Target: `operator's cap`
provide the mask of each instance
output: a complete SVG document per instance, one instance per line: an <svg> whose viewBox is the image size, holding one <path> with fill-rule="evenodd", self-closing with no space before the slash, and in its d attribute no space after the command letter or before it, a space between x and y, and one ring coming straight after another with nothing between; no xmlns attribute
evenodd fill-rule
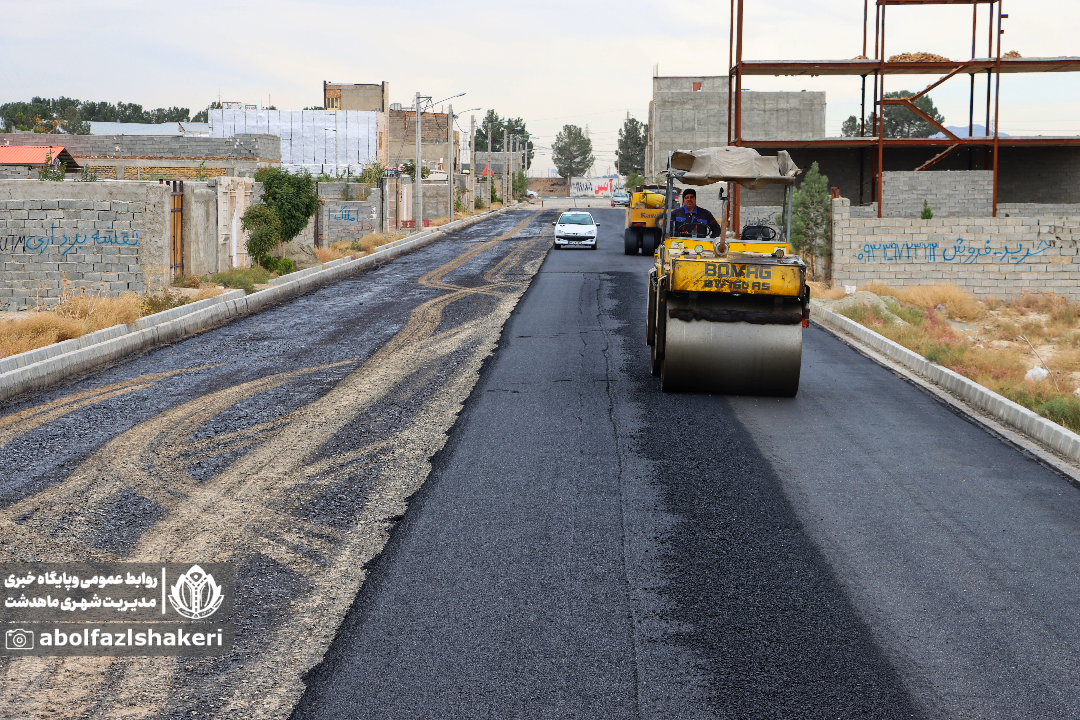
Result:
<svg viewBox="0 0 1080 720"><path fill-rule="evenodd" d="M692 188L685 188L682 194L682 197L685 197L689 195L692 195L696 197L696 190Z"/></svg>

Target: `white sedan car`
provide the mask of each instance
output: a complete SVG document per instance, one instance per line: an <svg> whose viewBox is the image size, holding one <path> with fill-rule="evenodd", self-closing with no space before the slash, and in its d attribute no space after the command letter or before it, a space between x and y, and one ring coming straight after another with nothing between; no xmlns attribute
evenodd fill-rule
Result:
<svg viewBox="0 0 1080 720"><path fill-rule="evenodd" d="M554 249L578 246L596 249L596 240L599 225L595 222L590 212L576 210L564 212L554 224Z"/></svg>

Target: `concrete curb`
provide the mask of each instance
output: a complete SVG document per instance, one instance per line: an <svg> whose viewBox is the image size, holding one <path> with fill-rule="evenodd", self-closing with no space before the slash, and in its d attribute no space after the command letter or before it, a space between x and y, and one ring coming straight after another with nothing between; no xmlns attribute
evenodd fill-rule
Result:
<svg viewBox="0 0 1080 720"><path fill-rule="evenodd" d="M927 360L916 353L845 317L824 308L811 301L811 316L814 321L847 334L878 352L999 420L1006 425L1043 444L1071 460L1080 461L1080 436L1059 425L948 369Z"/></svg>
<svg viewBox="0 0 1080 720"><path fill-rule="evenodd" d="M449 232L478 223L510 210L517 209L520 203L498 210L467 218L389 243L371 254L351 261L339 260L274 279L269 288L247 295L241 290L234 290L215 297L145 317L132 325L119 325L80 337L0 360L0 401L27 391L45 388L65 379L149 348L185 337L306 292L320 285L338 280L366 268L395 258L430 244Z"/></svg>

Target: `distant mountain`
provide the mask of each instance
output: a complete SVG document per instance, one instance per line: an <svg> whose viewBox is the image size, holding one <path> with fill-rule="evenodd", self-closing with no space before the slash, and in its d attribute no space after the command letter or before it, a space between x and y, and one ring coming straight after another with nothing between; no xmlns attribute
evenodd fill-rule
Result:
<svg viewBox="0 0 1080 720"><path fill-rule="evenodd" d="M946 128L958 137L968 137L968 126L957 126L947 125ZM982 125L976 123L973 127L972 137L987 137L986 128ZM947 137L942 133L938 133L930 136L930 138L938 139ZM998 137L1011 137L1006 133L1000 132Z"/></svg>

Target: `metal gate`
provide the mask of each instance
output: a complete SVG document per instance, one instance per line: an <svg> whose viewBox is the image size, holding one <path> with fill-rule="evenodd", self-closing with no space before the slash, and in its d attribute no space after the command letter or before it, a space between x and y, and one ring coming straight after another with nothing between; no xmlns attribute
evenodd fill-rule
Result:
<svg viewBox="0 0 1080 720"><path fill-rule="evenodd" d="M171 187L171 210L170 214L171 236L171 273L173 278L183 274L184 269L183 262L182 218L183 214L183 180L172 180L167 182Z"/></svg>

